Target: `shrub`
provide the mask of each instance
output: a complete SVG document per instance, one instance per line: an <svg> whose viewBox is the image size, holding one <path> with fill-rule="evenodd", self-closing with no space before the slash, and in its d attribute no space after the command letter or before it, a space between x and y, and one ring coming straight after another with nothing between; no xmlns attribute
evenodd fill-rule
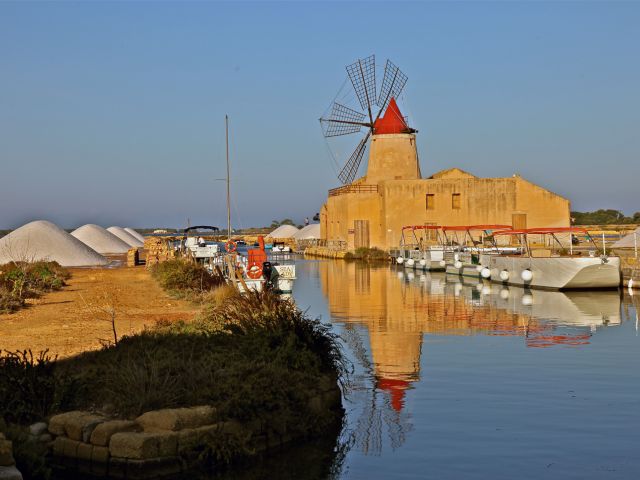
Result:
<svg viewBox="0 0 640 480"><path fill-rule="evenodd" d="M24 424L42 419L64 403L62 397L68 393L68 386L65 375L55 375L56 362L54 358L49 355L47 351L41 352L36 356L29 350L6 353L0 356L0 415L5 421L13 423Z"/></svg>
<svg viewBox="0 0 640 480"><path fill-rule="evenodd" d="M56 262L48 262L41 261L32 263L26 262L19 262L11 263L0 266L0 312L14 312L25 304L24 300L28 298L35 298L49 291L58 290L64 286L66 281L70 276L69 272L62 267Z"/></svg>
<svg viewBox="0 0 640 480"><path fill-rule="evenodd" d="M388 260L389 256L386 252L380 249L373 247L374 248L361 247L352 252L347 252L344 258L347 260L359 260L368 262L377 261L384 261Z"/></svg>
<svg viewBox="0 0 640 480"><path fill-rule="evenodd" d="M210 274L206 268L198 263L182 259L173 259L168 261L159 263L153 266L152 270L152 274L164 289L176 295L187 296L208 291L217 286L221 285L221 280Z"/></svg>
<svg viewBox="0 0 640 480"><path fill-rule="evenodd" d="M30 435L28 429L24 427L16 425L5 425L0 425L0 430L7 438L13 442L13 452L17 467L26 479L37 480L47 480L51 478L52 472L51 468L46 464L46 457L48 453L48 448L46 444L39 441Z"/></svg>

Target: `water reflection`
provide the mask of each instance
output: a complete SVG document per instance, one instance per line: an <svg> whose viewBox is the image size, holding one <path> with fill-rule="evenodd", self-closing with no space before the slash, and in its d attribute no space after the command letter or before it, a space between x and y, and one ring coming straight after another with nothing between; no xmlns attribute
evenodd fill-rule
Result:
<svg viewBox="0 0 640 480"><path fill-rule="evenodd" d="M316 264L322 290L327 302L332 319L343 326L343 335L359 366L360 372L356 374L356 394L362 410L356 424L356 442L362 452L380 453L383 431L385 426L394 449L403 444L408 431L412 428L410 415L404 411L407 392L420 378L420 360L425 335L481 335L521 337L523 348L576 347L586 346L599 329L618 325L622 322L620 294L616 291L576 292L565 293L509 287L438 273L417 273L345 262L321 262Z"/></svg>

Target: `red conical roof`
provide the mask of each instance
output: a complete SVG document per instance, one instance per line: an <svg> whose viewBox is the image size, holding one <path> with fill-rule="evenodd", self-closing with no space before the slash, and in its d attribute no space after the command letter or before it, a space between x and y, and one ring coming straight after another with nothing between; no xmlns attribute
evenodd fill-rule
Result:
<svg viewBox="0 0 640 480"><path fill-rule="evenodd" d="M376 120L374 124L374 134L387 134L408 133L412 132L406 123L400 111L394 98L391 99L383 116Z"/></svg>
<svg viewBox="0 0 640 480"><path fill-rule="evenodd" d="M380 378L378 381L378 388L388 392L391 394L391 406L395 411L400 412L404 405L404 395L405 391L410 385L410 382L398 379Z"/></svg>

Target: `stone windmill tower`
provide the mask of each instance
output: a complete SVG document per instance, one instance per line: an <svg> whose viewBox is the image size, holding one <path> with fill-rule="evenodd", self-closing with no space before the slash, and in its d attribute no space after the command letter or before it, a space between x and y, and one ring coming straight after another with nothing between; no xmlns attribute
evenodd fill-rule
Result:
<svg viewBox="0 0 640 480"><path fill-rule="evenodd" d="M345 185L353 183L357 176L366 151L369 150L369 159L362 183L376 183L382 180L408 180L421 178L420 169L416 145L416 130L408 126L407 120L402 114L396 102L409 78L388 59L385 64L382 81L378 87L376 80L375 55L363 59L360 59L345 68L353 90L332 103L329 113L320 119L324 136L328 138L357 134L366 131L338 174L338 178ZM354 92L358 102L353 108L347 105L350 96Z"/></svg>

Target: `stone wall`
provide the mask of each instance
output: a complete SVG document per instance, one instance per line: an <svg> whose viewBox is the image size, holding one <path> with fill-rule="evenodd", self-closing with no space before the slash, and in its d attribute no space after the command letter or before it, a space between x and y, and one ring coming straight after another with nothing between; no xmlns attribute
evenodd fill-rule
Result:
<svg viewBox="0 0 640 480"><path fill-rule="evenodd" d="M73 472L103 477L140 479L176 476L199 466L202 461L200 454L204 451L210 451L216 456L216 449L231 450L225 446L243 444L247 455L255 455L270 449L279 447L294 439L285 426L272 425L268 426L256 422L244 424L232 420L223 421L219 419L215 408L210 406L199 406L188 408L164 409L145 413L134 420L113 419L104 415L83 411L73 411L54 416L50 419L48 430L53 437L52 448L54 463L57 467ZM308 406L313 411L319 413L341 407L341 394L335 382L319 382L325 385L324 390L312 398Z"/></svg>
<svg viewBox="0 0 640 480"><path fill-rule="evenodd" d="M0 480L22 480L22 476L15 466L15 461L13 455L13 446L11 441L6 439L5 435L0 432Z"/></svg>

